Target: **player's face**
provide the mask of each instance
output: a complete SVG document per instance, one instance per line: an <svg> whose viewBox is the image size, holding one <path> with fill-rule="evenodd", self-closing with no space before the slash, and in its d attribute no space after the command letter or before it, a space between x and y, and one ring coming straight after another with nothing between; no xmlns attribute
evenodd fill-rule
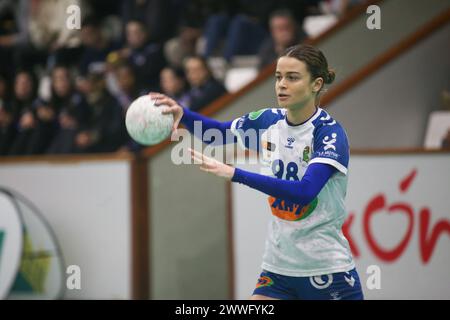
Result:
<svg viewBox="0 0 450 320"><path fill-rule="evenodd" d="M296 109L301 108L314 101L317 93L323 81L322 78L318 78L313 81L305 63L304 62L292 57L281 57L278 61L275 75L276 79L275 89L279 106L290 109Z"/></svg>

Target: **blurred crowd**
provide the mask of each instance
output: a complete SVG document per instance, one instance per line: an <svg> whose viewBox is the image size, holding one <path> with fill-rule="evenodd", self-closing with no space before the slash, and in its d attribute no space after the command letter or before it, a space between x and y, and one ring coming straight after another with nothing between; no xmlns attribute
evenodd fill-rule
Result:
<svg viewBox="0 0 450 320"><path fill-rule="evenodd" d="M185 107L198 111L227 92L222 80L216 77L208 62L214 57L221 57L227 66L238 56L256 56L260 69L273 62L284 49L305 39L306 35L302 28L305 16L317 14L327 8L338 16L347 10L352 1L348 0L319 1L315 0L123 0L0 0L0 155L20 155L136 151L143 147L131 140L126 131L124 121L127 108L134 99L151 91L160 91L172 97ZM74 4L81 8L81 29L67 28L67 8Z"/></svg>

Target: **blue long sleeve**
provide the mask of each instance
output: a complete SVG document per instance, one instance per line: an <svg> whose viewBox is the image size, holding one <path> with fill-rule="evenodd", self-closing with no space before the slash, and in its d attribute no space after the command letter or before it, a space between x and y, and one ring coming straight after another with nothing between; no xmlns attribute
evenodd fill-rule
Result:
<svg viewBox="0 0 450 320"><path fill-rule="evenodd" d="M337 170L335 167L327 164L317 163L313 163L307 167L307 169L303 177L300 181L288 181L262 175L246 171L236 168L232 181L235 182L241 183L274 197L290 201L297 204L306 205L310 203L320 192L326 183Z"/></svg>
<svg viewBox="0 0 450 320"><path fill-rule="evenodd" d="M231 128L232 121L225 122L221 122L207 117L196 112L194 112L186 108L183 108L184 112L181 122L191 133L196 135L196 137L200 139L204 142L210 144L215 142L213 141L203 140L203 136L206 130L212 129L216 129L220 131L222 135L224 141L236 143L237 137L232 136L231 132L228 132L228 137L232 137L232 139L226 139L227 135L227 131ZM194 121L201 121L201 132L194 132Z"/></svg>

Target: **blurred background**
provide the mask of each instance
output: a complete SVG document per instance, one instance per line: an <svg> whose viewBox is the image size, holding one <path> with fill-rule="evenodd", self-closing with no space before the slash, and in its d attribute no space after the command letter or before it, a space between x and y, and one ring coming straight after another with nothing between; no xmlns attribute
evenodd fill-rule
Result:
<svg viewBox="0 0 450 320"><path fill-rule="evenodd" d="M348 218L343 228L351 246L367 299L450 299L450 196L450 0L385 0L373 1L351 0L122 0L0 0L0 298L111 299L245 299L250 296L259 275L267 222L270 216L264 194L199 172L195 166L174 165L171 158L175 141L148 148L130 140L123 121L129 104L136 98L151 91L163 92L188 108L220 120L230 120L264 107L276 107L274 77L276 57L292 44L309 43L321 48L338 77L322 96L319 104L346 128L351 147L350 170L347 198ZM258 172L258 165L237 165Z"/></svg>

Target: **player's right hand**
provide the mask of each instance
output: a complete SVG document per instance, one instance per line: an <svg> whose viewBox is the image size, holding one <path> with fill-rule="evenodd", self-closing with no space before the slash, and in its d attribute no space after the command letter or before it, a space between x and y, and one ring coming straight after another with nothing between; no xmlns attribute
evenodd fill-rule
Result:
<svg viewBox="0 0 450 320"><path fill-rule="evenodd" d="M172 130L172 134L176 134L178 126L184 113L183 109L176 101L165 95L160 93L154 92L150 92L149 95L151 99L155 100L155 104L156 106L165 105L164 109L162 110L162 114L172 114L174 118L174 122Z"/></svg>

